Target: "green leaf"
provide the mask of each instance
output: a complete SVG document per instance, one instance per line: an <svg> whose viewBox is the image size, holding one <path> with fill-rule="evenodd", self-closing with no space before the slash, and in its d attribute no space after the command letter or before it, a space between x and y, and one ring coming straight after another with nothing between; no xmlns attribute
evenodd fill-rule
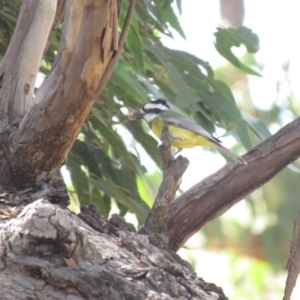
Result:
<svg viewBox="0 0 300 300"><path fill-rule="evenodd" d="M14 16L4 11L0 11L0 18L9 20L10 21L14 23L15 25L17 22L17 18Z"/></svg>
<svg viewBox="0 0 300 300"><path fill-rule="evenodd" d="M144 131L142 127L142 122L144 122L140 120L136 120L131 122L127 125L127 129L131 132L136 142L140 143L152 159L159 165L160 163L160 159L158 151L158 143L156 139L155 139Z"/></svg>
<svg viewBox="0 0 300 300"><path fill-rule="evenodd" d="M180 16L182 13L182 5L181 0L176 0L177 8L179 12Z"/></svg>
<svg viewBox="0 0 300 300"><path fill-rule="evenodd" d="M100 178L95 179L93 178L89 178L91 183L92 184L97 188L102 190L108 195L124 205L130 209L130 211L136 214L138 219L140 223L144 222L147 216L149 210L146 205L143 201L136 201L139 199L136 199L132 198L131 193L130 191L125 189L122 187L109 182L104 180Z"/></svg>
<svg viewBox="0 0 300 300"><path fill-rule="evenodd" d="M189 53L187 53L183 51L172 49L164 48L162 51L164 52L168 59L168 61L173 63L175 67L183 73L187 73L195 75L193 76L198 76L203 79L206 77L206 75L204 75L199 67L200 66L205 69L206 73L207 71L207 77L213 77L213 73L212 69L208 63Z"/></svg>
<svg viewBox="0 0 300 300"><path fill-rule="evenodd" d="M173 65L170 61L169 53L158 47L150 44L151 43L146 43L145 46L165 68L164 73L162 72L154 74L156 80L155 83L160 86L164 92L169 92L165 90L165 86L172 91L176 96L176 98L171 99L178 104L179 107L182 106L186 107L187 105L194 106L196 105L195 96L187 87L184 83L182 75L180 70Z"/></svg>
<svg viewBox="0 0 300 300"><path fill-rule="evenodd" d="M137 78L137 71L132 68L133 67L125 63L125 61L121 59L120 58L112 74L110 81L116 86L122 87L123 91L127 93L132 96L132 98L137 100L139 99L141 100L147 98L147 93L141 83Z"/></svg>
<svg viewBox="0 0 300 300"><path fill-rule="evenodd" d="M101 213L107 218L108 218L111 208L111 200L108 195L105 194L103 195L102 196L100 190L94 187L91 187L90 195L91 201L91 203L94 203L98 208Z"/></svg>
<svg viewBox="0 0 300 300"><path fill-rule="evenodd" d="M217 28L217 32L215 33L216 41L215 46L218 52L235 66L244 72L252 75L261 76L258 72L249 67L245 65L235 56L231 50L233 46L239 47L243 43L246 47L248 52L253 53L257 52L259 48L259 41L258 36L246 27L242 26L237 29L233 29L231 28L227 29L221 28Z"/></svg>
<svg viewBox="0 0 300 300"><path fill-rule="evenodd" d="M266 139L272 135L264 123L260 120L252 116L245 112L242 112L242 116L243 118L247 123L257 137L262 141Z"/></svg>
<svg viewBox="0 0 300 300"><path fill-rule="evenodd" d="M81 169L81 165L77 163L68 160L67 167L70 172L71 179L76 193L77 193L78 199L79 200L81 205L90 204L89 199L89 184L87 176L83 170Z"/></svg>
<svg viewBox="0 0 300 300"><path fill-rule="evenodd" d="M211 100L215 102L215 108L214 112L215 114L220 116L220 119L224 121L229 124L234 123L236 123L241 117L241 115L239 109L237 108L235 100L233 95L231 91L227 85L224 82L217 80L213 82L215 87L219 90L212 92L213 96Z"/></svg>
<svg viewBox="0 0 300 300"><path fill-rule="evenodd" d="M132 54L136 62L139 69L142 70L144 67L143 53L143 49L142 40L137 29L137 24L134 25L136 26L130 26L130 31L129 29L128 35L126 41L126 46Z"/></svg>
<svg viewBox="0 0 300 300"><path fill-rule="evenodd" d="M166 25L164 20L159 17L161 16L158 15L154 5L148 0L144 0L140 1L136 1L136 14L138 21L142 23L143 24L147 24L145 27L151 28L152 31L155 27L155 30L160 32L166 35L171 37L172 35L168 29ZM150 39L157 38L151 34L147 34L147 37Z"/></svg>
<svg viewBox="0 0 300 300"><path fill-rule="evenodd" d="M239 26L237 29L232 31L232 36L238 41L240 41L240 43L245 45L249 53L254 53L258 52L259 48L259 38L257 34L253 33L254 32L250 29L244 26Z"/></svg>
<svg viewBox="0 0 300 300"><path fill-rule="evenodd" d="M92 111L95 117L96 117L95 122L97 119L97 128L103 137L106 141L114 150L119 156L123 158L127 165L132 169L136 171L136 172L141 171L137 169L137 167L132 159L131 155L128 152L121 137L110 127L103 123L103 118L100 114L96 109L92 108Z"/></svg>
<svg viewBox="0 0 300 300"><path fill-rule="evenodd" d="M171 5L169 4L171 3L170 0L168 4L164 3L164 1L160 0L155 0L156 5L155 5L158 16L159 14L160 19L164 20L167 23L181 35L181 37L185 39L186 38L184 32L181 27L177 17Z"/></svg>
<svg viewBox="0 0 300 300"><path fill-rule="evenodd" d="M238 123L236 127L236 131L238 140L239 140L248 151L253 147L251 142L250 135L249 135L247 123L243 120L241 119Z"/></svg>

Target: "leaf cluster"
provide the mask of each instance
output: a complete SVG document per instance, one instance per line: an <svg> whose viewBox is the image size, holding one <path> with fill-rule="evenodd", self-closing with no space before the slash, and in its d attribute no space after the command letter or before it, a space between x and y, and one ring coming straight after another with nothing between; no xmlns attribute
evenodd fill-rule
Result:
<svg viewBox="0 0 300 300"><path fill-rule="evenodd" d="M217 126L233 133L247 149L251 148L249 129L260 138L263 131L268 136L268 131L260 121L239 111L236 105L233 94L225 83L215 78L214 72L208 63L189 53L165 47L162 41L164 35L172 37L172 32L176 31L184 38L185 36L175 11L181 12L181 1L165 0L138 0L125 48L105 89L101 94L104 104L95 104L76 143L67 158L66 165L71 177L73 187L81 204L95 203L106 217L110 212L112 203L116 203L122 215L129 211L135 213L140 223L144 221L155 192L151 186L144 163L141 159L141 153L146 153L153 163L159 165L157 142L151 135L147 134L148 129L141 121L129 122L126 113L126 107L140 108L144 103L154 98L164 97L170 102L173 108L181 111L212 133ZM250 53L257 48L258 39L249 29L241 28L236 30L219 28L216 33L216 48L220 53L243 71L247 71L243 64L229 56L231 47L245 44ZM2 8L0 16L1 27L0 56L4 54L13 31L21 1L1 1ZM41 73L47 74L54 60L59 43L61 26L58 26L41 65ZM120 29L124 22L128 3L124 1L120 16Z"/></svg>

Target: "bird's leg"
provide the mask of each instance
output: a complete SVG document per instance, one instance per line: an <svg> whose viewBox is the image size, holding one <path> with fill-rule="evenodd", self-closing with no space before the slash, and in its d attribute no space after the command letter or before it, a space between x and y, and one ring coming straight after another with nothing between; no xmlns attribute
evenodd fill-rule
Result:
<svg viewBox="0 0 300 300"><path fill-rule="evenodd" d="M176 152L172 155L173 157L182 151L182 148L178 148Z"/></svg>

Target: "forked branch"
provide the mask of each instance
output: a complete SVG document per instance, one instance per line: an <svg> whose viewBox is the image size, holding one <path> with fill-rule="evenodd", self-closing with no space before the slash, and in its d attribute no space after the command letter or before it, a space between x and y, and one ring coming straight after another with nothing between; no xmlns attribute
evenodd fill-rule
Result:
<svg viewBox="0 0 300 300"><path fill-rule="evenodd" d="M37 66L34 72L27 72L28 68L22 67L18 59L13 59L19 51L23 56L28 52L21 52L13 40L1 65L0 72L3 80L2 95L2 100L0 108L0 141L0 150L6 155L0 156L0 185L22 188L34 185L36 177L43 171L48 172L61 166L89 113L99 91L104 87L121 52L124 45L133 11L135 0L131 0L125 24L120 40L118 38L119 7L119 0L66 1L59 50L52 69L38 91L33 102L33 90L34 80L29 82L29 92L27 91L28 83L27 79L11 91L10 80L15 77L11 75L10 70L17 71L21 69L24 74L36 76L47 41L52 24L58 21L62 11L62 6L56 7L58 0L48 1L40 1L24 0L18 22L29 32L36 30L43 33L44 41L39 55L28 54L25 60ZM26 18L26 13L33 14L37 6L43 6L53 2L53 11L49 12L49 8L45 9L40 19L47 18L51 15L51 19L47 24L47 30L42 30L40 26L31 24ZM36 34L31 34L32 41L28 39L26 46L32 51L32 45L36 45ZM15 111L15 101L17 101L23 108ZM27 36L23 29L19 36ZM59 5L63 5L63 1L59 1ZM8 95L7 90L14 94ZM56 9L60 10L56 16ZM14 116L19 118L16 122Z"/></svg>

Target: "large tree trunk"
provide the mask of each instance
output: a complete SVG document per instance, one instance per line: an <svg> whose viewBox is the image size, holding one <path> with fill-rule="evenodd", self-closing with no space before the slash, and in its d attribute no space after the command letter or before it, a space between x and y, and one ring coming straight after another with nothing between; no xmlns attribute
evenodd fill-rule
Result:
<svg viewBox="0 0 300 300"><path fill-rule="evenodd" d="M100 0L88 1L24 0L15 31L8 50L0 65L0 75L2 79L2 96L0 108L1 121L0 126L1 154L0 159L0 185L21 188L33 186L37 176L43 172L49 172L55 168L60 167L85 121L98 92L102 90L124 44L124 38L118 43L117 29L118 23L118 9L117 0L104 1ZM56 60L51 71L34 98L33 94L35 81L55 16L61 14L60 8L65 2L65 12L60 45Z"/></svg>
<svg viewBox="0 0 300 300"><path fill-rule="evenodd" d="M1 299L111 299L226 299L221 289L212 284L205 283L202 279L197 277L190 265L173 252L162 248L163 243L152 237L137 234L132 226L116 215L108 222L91 207L84 208L80 219L65 208L51 204L45 200L41 199L27 206L18 217L2 224L1 228L0 257L0 275ZM6 197L13 201L13 195L6 192ZM154 245L155 241L160 244L160 248Z"/></svg>

